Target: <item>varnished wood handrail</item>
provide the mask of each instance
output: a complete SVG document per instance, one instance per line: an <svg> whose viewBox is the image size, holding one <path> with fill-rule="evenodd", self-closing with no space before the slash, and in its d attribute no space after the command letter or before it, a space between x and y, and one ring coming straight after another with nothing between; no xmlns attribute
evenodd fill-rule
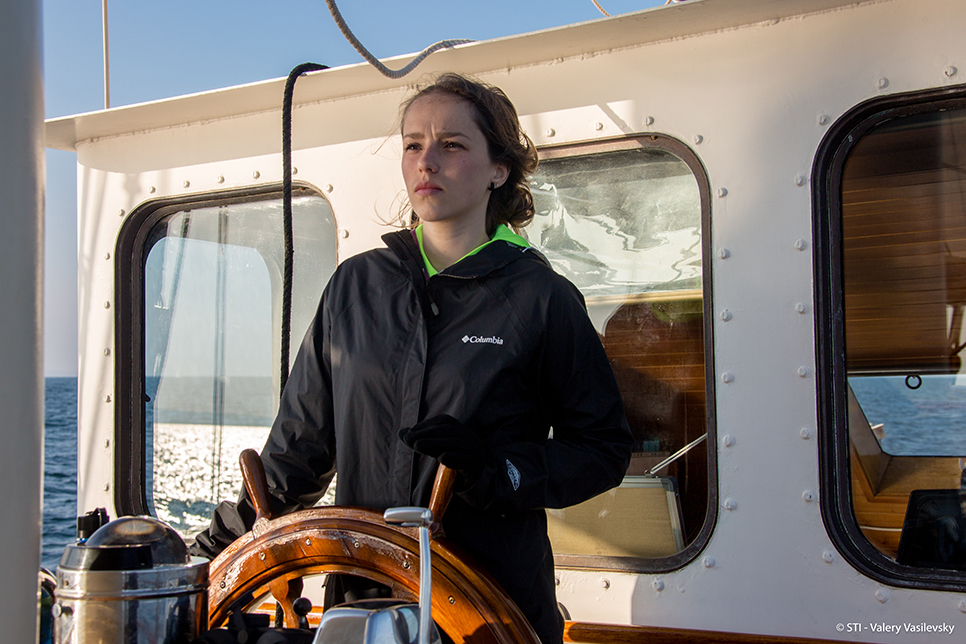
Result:
<svg viewBox="0 0 966 644"><path fill-rule="evenodd" d="M782 636L661 627L602 624L582 622L566 622L563 642L587 644L820 644L846 644L845 641Z"/></svg>

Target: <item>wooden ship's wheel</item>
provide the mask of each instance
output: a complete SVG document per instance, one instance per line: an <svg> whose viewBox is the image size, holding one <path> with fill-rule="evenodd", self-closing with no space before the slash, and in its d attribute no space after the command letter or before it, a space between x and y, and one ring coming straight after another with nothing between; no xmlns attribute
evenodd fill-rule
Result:
<svg viewBox="0 0 966 644"><path fill-rule="evenodd" d="M258 597L270 592L283 608L285 627L297 627L299 621L292 604L301 594L303 576L324 573L342 573L366 578L388 586L394 598L416 602L419 585L419 548L416 529L386 525L380 512L348 507L311 508L272 519L270 512L264 472L258 453L247 449L241 457L243 475L258 515L252 531L239 538L209 564L209 628L221 626L227 621L229 610L246 597ZM452 493L454 472L440 465L430 505L434 518L432 549L432 614L438 626L457 644L539 644L539 640L524 616L495 581L443 537L439 522Z"/></svg>

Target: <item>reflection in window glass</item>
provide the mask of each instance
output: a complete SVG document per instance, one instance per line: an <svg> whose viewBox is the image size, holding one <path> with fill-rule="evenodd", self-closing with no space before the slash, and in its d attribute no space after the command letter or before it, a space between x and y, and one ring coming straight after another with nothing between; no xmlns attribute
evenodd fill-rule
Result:
<svg viewBox="0 0 966 644"><path fill-rule="evenodd" d="M660 148L639 147L543 160L531 184L537 214L526 232L530 241L546 255L556 270L576 284L587 299L588 310L612 363L635 439L634 457L622 486L576 507L549 511L552 542L557 555L657 558L673 556L697 537L708 515L708 449L702 439L707 433L702 248L702 204L698 181L690 167L675 154ZM697 445L671 464L649 471L693 441Z"/></svg>
<svg viewBox="0 0 966 644"><path fill-rule="evenodd" d="M586 297L636 294L652 291L671 291L701 288L701 208L698 184L689 167L680 159L666 151L654 149L638 149L599 155L558 159L542 162L532 186L537 214L527 230L531 241L547 255L556 270L577 285Z"/></svg>
<svg viewBox="0 0 966 644"><path fill-rule="evenodd" d="M179 211L163 218L151 229L144 269L146 467L148 495L154 514L187 535L206 525L215 504L236 497L241 486L237 455L245 448L261 449L277 410L280 345L280 316L283 257L281 202L264 201ZM297 346L315 311L318 298L336 262L333 221L325 200L304 195L293 200L293 226L296 241L295 250L292 325L293 345Z"/></svg>
<svg viewBox="0 0 966 644"><path fill-rule="evenodd" d="M854 513L864 534L881 552L905 565L966 571L966 525L962 509L962 456L966 456L966 383L962 361L966 338L963 313L966 306L966 110L953 110L891 119L856 142L845 162L842 179L842 232L846 354L849 394L848 416Z"/></svg>

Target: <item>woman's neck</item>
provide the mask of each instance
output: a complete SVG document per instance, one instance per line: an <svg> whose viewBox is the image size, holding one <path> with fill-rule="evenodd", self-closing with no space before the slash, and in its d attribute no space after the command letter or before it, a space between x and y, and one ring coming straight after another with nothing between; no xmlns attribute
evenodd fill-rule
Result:
<svg viewBox="0 0 966 644"><path fill-rule="evenodd" d="M463 222L441 221L443 222L423 222L422 227L423 250L430 262L437 271L443 271L489 240L485 227L485 222L467 224Z"/></svg>

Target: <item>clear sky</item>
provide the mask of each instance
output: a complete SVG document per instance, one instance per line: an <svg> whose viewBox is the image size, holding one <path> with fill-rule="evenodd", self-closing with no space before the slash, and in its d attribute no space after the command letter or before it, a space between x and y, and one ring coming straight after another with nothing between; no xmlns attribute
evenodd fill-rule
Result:
<svg viewBox="0 0 966 644"><path fill-rule="evenodd" d="M115 107L285 76L295 65L309 61L335 66L358 63L361 58L339 32L323 0L109 0L111 105ZM454 38L484 40L604 17L590 0L341 0L337 3L345 20L370 51L380 58L416 52L438 40ZM76 157L71 153L47 150L45 318L45 375L74 376L77 368ZM99 110L104 107L101 0L44 0L45 101L47 118ZM666 0L597 0L612 16L662 5Z"/></svg>

